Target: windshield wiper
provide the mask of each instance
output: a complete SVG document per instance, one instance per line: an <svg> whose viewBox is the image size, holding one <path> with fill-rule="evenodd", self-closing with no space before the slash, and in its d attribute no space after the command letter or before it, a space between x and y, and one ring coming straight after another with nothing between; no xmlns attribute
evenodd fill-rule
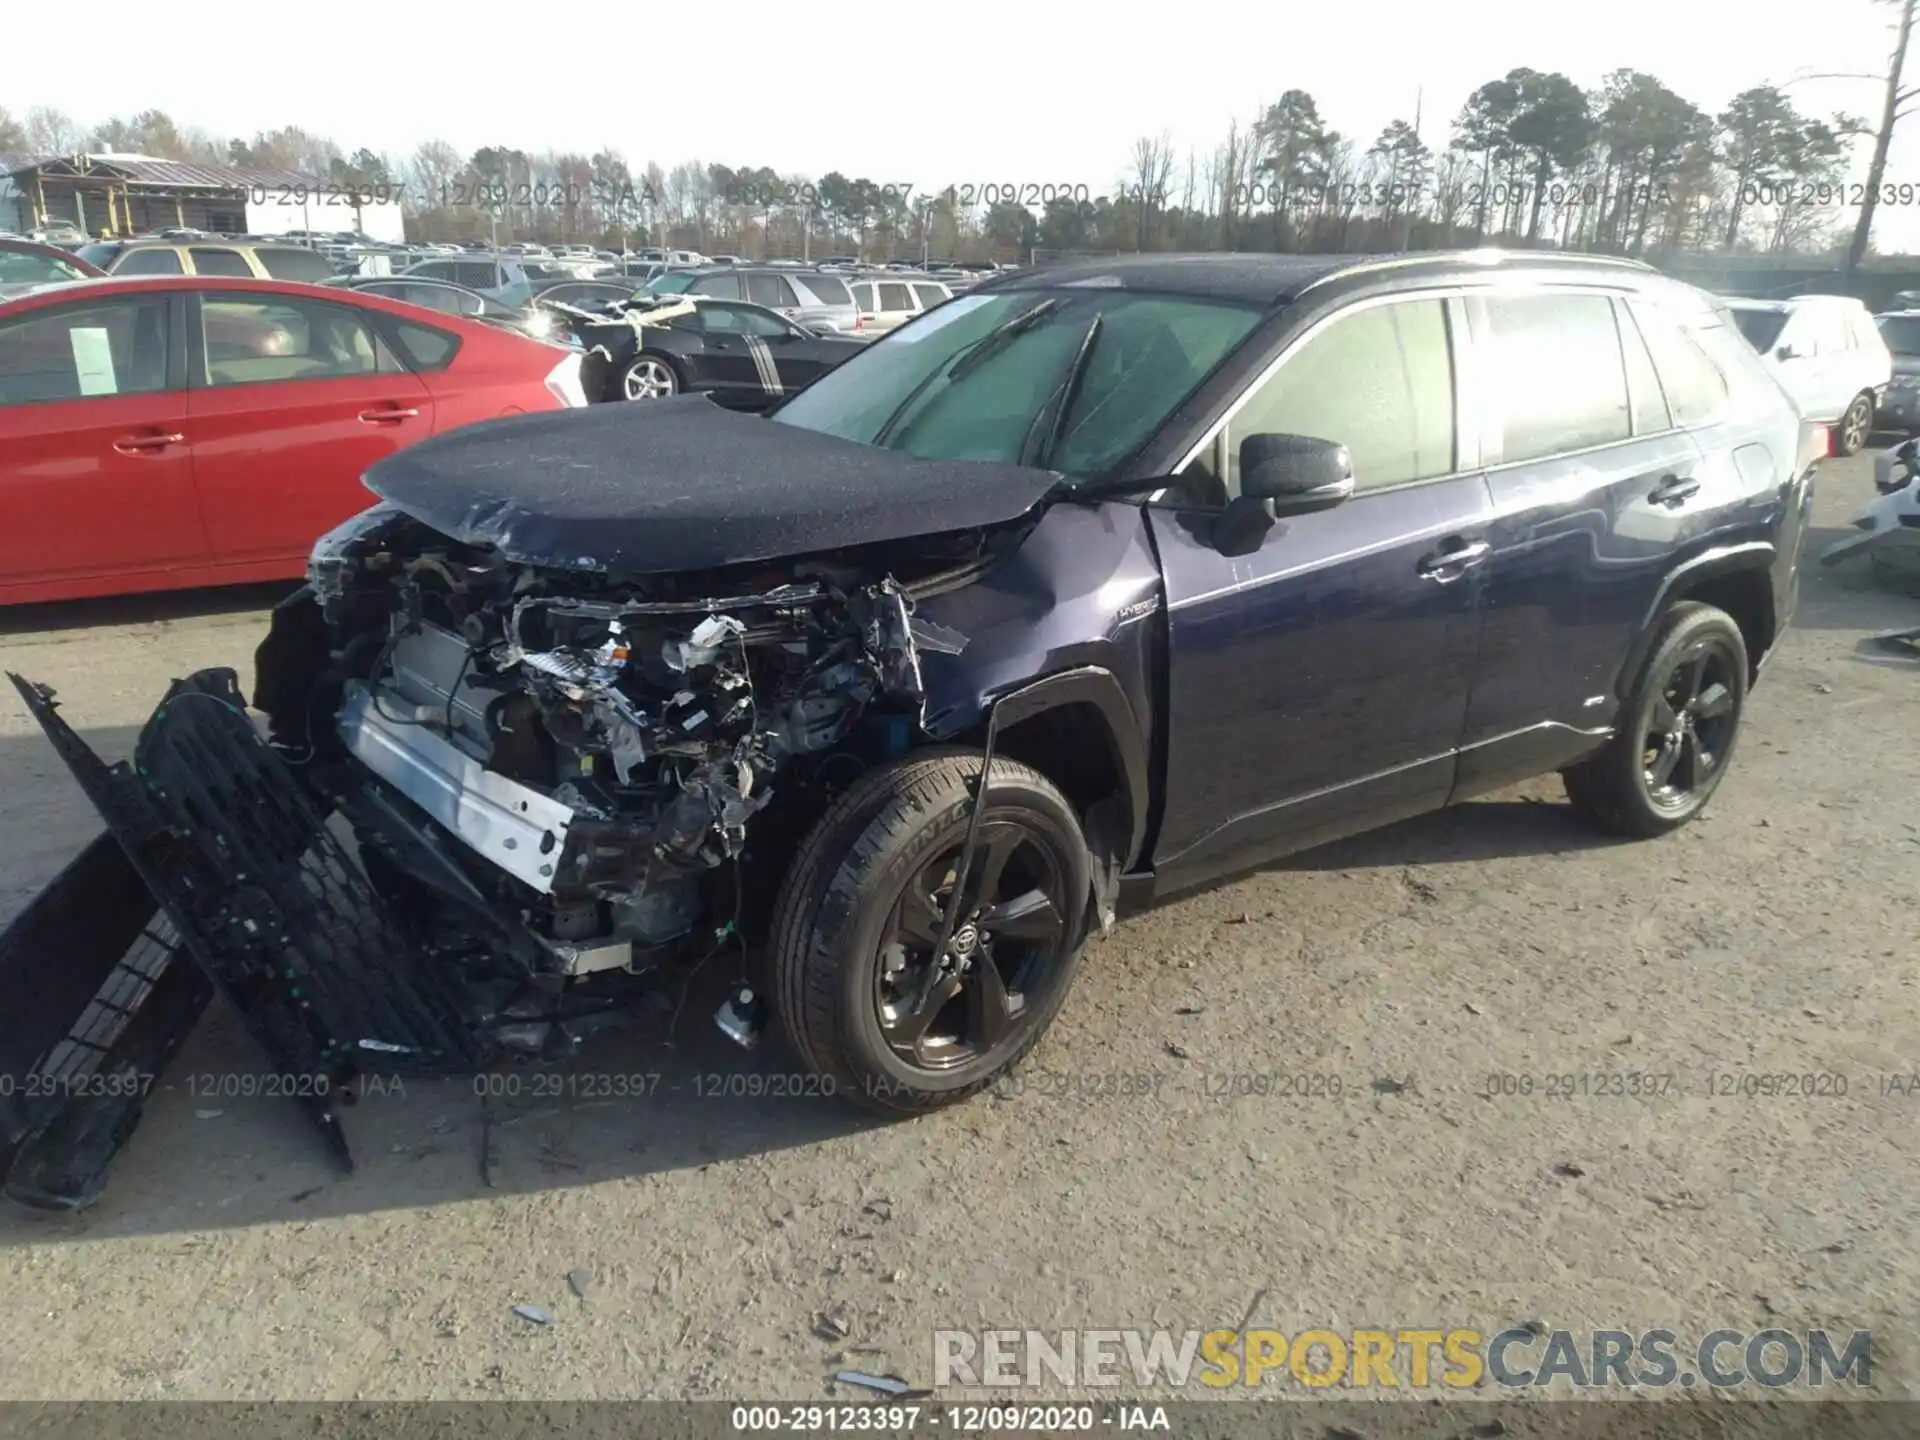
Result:
<svg viewBox="0 0 1920 1440"><path fill-rule="evenodd" d="M1026 459L1027 450L1023 445L1022 464L1030 463L1037 468L1045 469L1065 431L1066 424L1081 391L1089 365L1103 325L1103 316L1096 314L1087 328L1061 385L1056 392L1059 398L1038 446L1033 450L1031 462ZM1040 417L1036 416L1036 427ZM1042 415L1047 413L1043 406Z"/></svg>
<svg viewBox="0 0 1920 1440"><path fill-rule="evenodd" d="M937 367L920 380L887 418L870 443L882 447L895 434L903 419L926 390L940 377L956 382L1005 346L1009 341L1060 305L1058 298L1048 298L1002 324L993 331L964 347L945 369Z"/></svg>

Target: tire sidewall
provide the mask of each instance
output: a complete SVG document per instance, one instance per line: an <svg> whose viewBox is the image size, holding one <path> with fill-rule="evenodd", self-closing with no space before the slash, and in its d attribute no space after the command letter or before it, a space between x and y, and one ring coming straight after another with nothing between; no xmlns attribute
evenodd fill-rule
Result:
<svg viewBox="0 0 1920 1440"><path fill-rule="evenodd" d="M851 857L843 860L817 901L809 938L816 962L837 963L836 990L840 1050L858 1073L872 1078L872 1089L895 1088L901 1095L946 1095L978 1088L1015 1063L1050 1025L1072 984L1079 963L1085 927L1085 900L1090 884L1086 847L1076 818L1053 795L1015 779L996 779L989 791L981 824L1014 821L1052 852L1064 885L1068 942L1048 998L1025 1024L1019 1038L990 1055L942 1073L909 1067L887 1045L873 1000L881 939L897 899L908 880L944 850L964 839L971 805L965 791L956 788L949 803L924 818L909 842L863 874L850 873ZM858 896L849 914L834 915L841 894L850 887ZM885 1100L885 1094L856 1097Z"/></svg>

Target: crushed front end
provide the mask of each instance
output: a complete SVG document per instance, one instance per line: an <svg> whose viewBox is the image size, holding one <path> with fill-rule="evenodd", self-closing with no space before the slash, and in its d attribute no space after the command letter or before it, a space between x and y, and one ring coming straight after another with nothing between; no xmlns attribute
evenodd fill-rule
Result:
<svg viewBox="0 0 1920 1440"><path fill-rule="evenodd" d="M310 588L279 608L257 658L256 708L268 715L274 746L348 818L388 899L435 936L464 933L489 954L510 956L527 978L549 987L607 973L635 975L733 941L742 926L741 868L750 826L787 785L813 785L821 759L899 754L917 731L922 649L957 651L964 641L914 618L912 592L865 557L785 561L729 573L617 582L593 571L514 564L492 548L461 545L390 507L379 507L324 540L313 556ZM978 537L892 548L924 573L978 561Z"/></svg>

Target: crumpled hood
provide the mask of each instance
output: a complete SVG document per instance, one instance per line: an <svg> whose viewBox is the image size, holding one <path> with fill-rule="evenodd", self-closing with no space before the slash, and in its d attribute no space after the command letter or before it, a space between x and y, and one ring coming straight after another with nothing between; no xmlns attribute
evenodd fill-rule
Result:
<svg viewBox="0 0 1920 1440"><path fill-rule="evenodd" d="M493 546L515 563L633 575L702 569L997 524L1018 518L1034 507L1056 482L1049 472L1005 464L923 460L720 408L701 395L609 404L483 422L407 447L369 469L364 482L376 495L463 544Z"/></svg>

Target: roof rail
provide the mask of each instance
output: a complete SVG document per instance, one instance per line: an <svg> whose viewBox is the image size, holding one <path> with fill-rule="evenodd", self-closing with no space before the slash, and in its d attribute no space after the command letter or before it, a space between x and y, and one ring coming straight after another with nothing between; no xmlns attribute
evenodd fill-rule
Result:
<svg viewBox="0 0 1920 1440"><path fill-rule="evenodd" d="M1640 259L1578 252L1509 250L1498 247L1481 247L1473 250L1429 251L1360 259L1355 264L1334 269L1310 282L1302 291L1355 274L1445 262L1459 263L1462 259L1476 259L1489 265L1504 263L1533 263L1587 265L1611 268L1626 268L1659 275L1658 268Z"/></svg>

